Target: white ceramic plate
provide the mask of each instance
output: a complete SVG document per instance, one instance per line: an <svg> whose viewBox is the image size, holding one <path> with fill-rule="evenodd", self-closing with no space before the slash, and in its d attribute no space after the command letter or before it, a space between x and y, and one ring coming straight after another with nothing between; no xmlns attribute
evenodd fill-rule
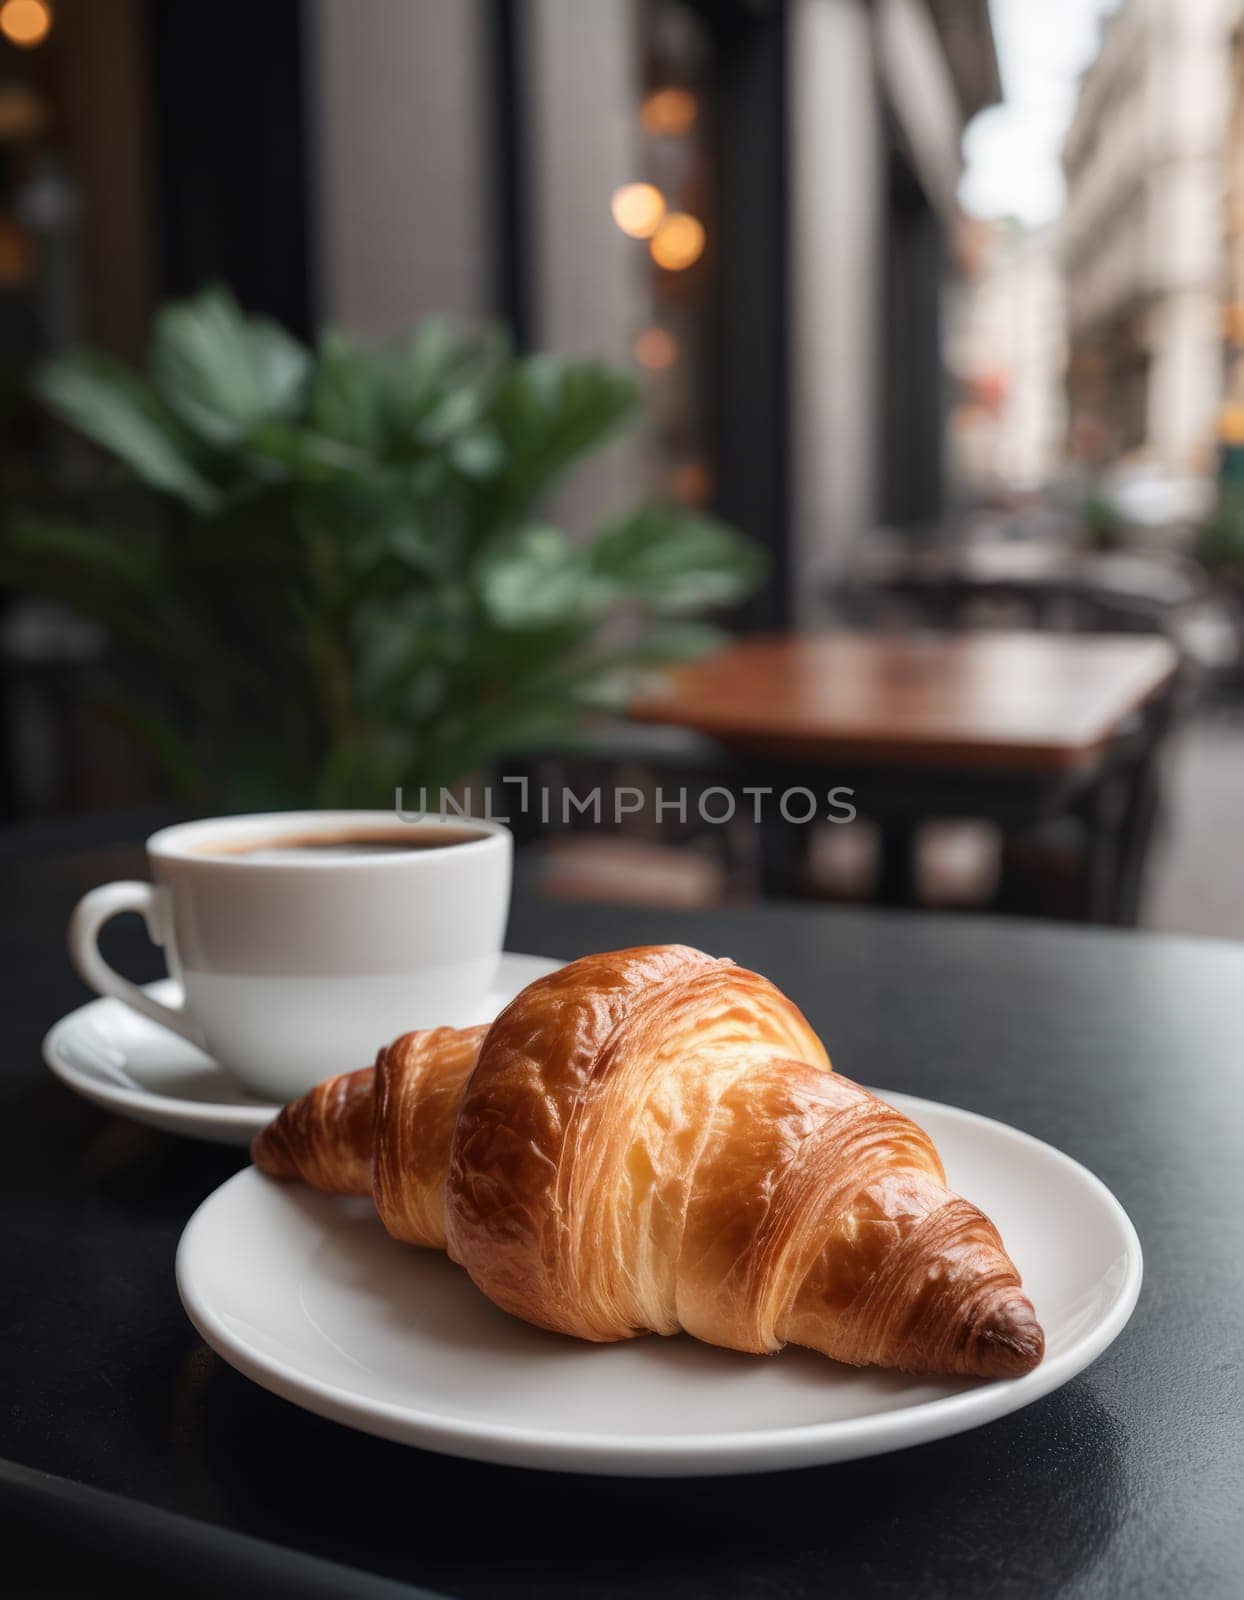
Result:
<svg viewBox="0 0 1244 1600"><path fill-rule="evenodd" d="M683 1337L594 1345L539 1331L495 1309L447 1258L390 1241L367 1201L334 1199L245 1169L207 1199L188 1224L179 1247L176 1276L184 1306L207 1343L238 1370L268 1389L314 1412L371 1433L444 1453L535 1468L634 1475L728 1474L820 1464L872 1455L967 1430L1020 1408L1065 1383L1098 1356L1122 1330L1136 1301L1142 1274L1141 1250L1129 1218L1101 1182L1068 1157L1029 1136L974 1114L896 1094L887 1097L930 1131L942 1154L951 1184L984 1208L1000 1228L1047 1332L1047 1357L1036 1371L1013 1381L942 1380L847 1368L800 1349L765 1359L719 1350Z"/></svg>
<svg viewBox="0 0 1244 1600"><path fill-rule="evenodd" d="M84 1005L56 1022L43 1041L44 1058L53 1073L77 1093L106 1109L148 1125L218 1143L245 1145L275 1116L280 1107L252 1096L217 1062L170 1031L135 1013L118 1000L104 997ZM508 952L501 957L495 987L481 1002L475 1021L490 1021L526 985L562 964L556 960ZM180 1002L180 988L173 980L167 979L145 986L151 995L168 1003ZM366 1063L343 1063L342 1070Z"/></svg>

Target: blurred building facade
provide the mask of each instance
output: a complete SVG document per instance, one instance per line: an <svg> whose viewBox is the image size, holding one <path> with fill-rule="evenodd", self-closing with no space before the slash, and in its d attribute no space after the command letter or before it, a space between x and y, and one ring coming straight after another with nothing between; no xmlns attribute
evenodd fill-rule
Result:
<svg viewBox="0 0 1244 1600"><path fill-rule="evenodd" d="M1090 462L1140 455L1174 472L1204 470L1210 463L1222 393L1223 190L1229 126L1231 14L1236 0L1128 0L1104 25L1101 51L1082 82L1077 110L1063 150L1068 196L1061 231L1069 332L1068 393L1072 446Z"/></svg>
<svg viewBox="0 0 1244 1600"><path fill-rule="evenodd" d="M1229 0L1229 116L1226 146L1225 225L1224 399L1229 415L1225 418L1226 432L1232 443L1244 443L1244 0Z"/></svg>
<svg viewBox="0 0 1244 1600"><path fill-rule="evenodd" d="M959 396L951 419L952 476L966 498L986 500L1035 493L1058 477L1063 462L1067 429L1065 383L1067 353L1065 299L1058 234L1054 226L1029 231L1014 222L968 222L961 231L959 252L961 264L948 338L948 358Z"/></svg>

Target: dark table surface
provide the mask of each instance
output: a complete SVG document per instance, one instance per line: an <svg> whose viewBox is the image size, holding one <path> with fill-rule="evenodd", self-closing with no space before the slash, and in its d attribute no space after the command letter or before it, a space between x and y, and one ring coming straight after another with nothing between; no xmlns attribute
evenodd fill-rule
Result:
<svg viewBox="0 0 1244 1600"><path fill-rule="evenodd" d="M509 946L559 956L647 940L688 940L766 971L793 994L850 1076L995 1115L1059 1146L1098 1172L1132 1214L1146 1253L1146 1280L1132 1324L1091 1370L1028 1410L963 1436L855 1464L738 1479L640 1481L547 1475L444 1459L366 1437L302 1412L246 1382L206 1350L181 1312L173 1281L174 1246L193 1207L242 1163L242 1153L193 1143L114 1119L75 1099L40 1066L39 1039L53 1019L86 997L63 957L62 927L75 896L92 883L142 870L133 818L0 834L0 981L5 1032L0 1115L0 1584L13 1593L107 1591L118 1574L166 1594L393 1595L411 1583L459 1597L529 1593L696 1597L1124 1595L1244 1593L1244 1019L1244 946L979 920L780 907L699 914L518 903ZM137 929L117 925L109 952L139 977L159 969Z"/></svg>

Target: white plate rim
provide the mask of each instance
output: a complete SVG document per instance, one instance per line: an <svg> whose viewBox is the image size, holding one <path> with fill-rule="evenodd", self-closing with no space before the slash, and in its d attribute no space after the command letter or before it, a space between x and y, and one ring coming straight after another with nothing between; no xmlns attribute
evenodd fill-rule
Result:
<svg viewBox="0 0 1244 1600"><path fill-rule="evenodd" d="M125 1004L115 997L97 996L60 1017L44 1035L41 1046L43 1059L50 1072L76 1094L102 1108L143 1121L152 1116L161 1119L157 1125L183 1124L186 1132L207 1125L256 1134L281 1111L281 1102L190 1100L144 1088L110 1083L77 1066L63 1046L66 1036L91 1023L99 1013ZM181 1001L181 985L169 976L141 986L145 992L167 1004ZM564 964L561 960L518 951L504 950L501 958L538 963L549 972ZM159 1028L161 1024L141 1018L146 1027Z"/></svg>
<svg viewBox="0 0 1244 1600"><path fill-rule="evenodd" d="M924 1108L999 1132L1055 1160L1093 1192L1121 1234L1126 1270L1112 1301L1097 1321L1060 1353L1021 1378L988 1382L970 1390L863 1417L772 1428L672 1435L595 1433L446 1417L418 1409L344 1391L242 1343L198 1292L191 1263L210 1206L225 1190L246 1182L270 1183L251 1166L235 1174L201 1203L184 1229L176 1255L176 1285L188 1317L207 1344L231 1366L271 1392L314 1413L364 1432L447 1455L543 1470L625 1476L714 1476L789 1469L864 1458L958 1434L1015 1412L1055 1391L1087 1368L1114 1342L1133 1314L1143 1279L1143 1251L1132 1221L1110 1189L1083 1164L1039 1138L983 1114L895 1091L873 1090L916 1119Z"/></svg>

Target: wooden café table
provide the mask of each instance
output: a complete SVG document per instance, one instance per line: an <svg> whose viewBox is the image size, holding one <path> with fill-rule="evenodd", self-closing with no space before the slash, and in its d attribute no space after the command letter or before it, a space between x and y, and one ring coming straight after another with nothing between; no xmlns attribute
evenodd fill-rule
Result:
<svg viewBox="0 0 1244 1600"><path fill-rule="evenodd" d="M882 899L907 904L913 898L912 831L919 821L932 816L985 817L1012 828L1077 809L1089 821L1092 844L1084 910L1092 920L1134 922L1156 791L1156 751L1179 658L1166 639L1146 636L973 631L954 635L815 634L750 637L709 658L677 668L644 692L628 709L634 720L680 726L711 737L735 756L751 781L779 788L803 783L822 798L831 785L851 786L859 812L877 818L883 829ZM805 828L769 832L766 860L777 864L768 887L781 891Z"/></svg>
<svg viewBox="0 0 1244 1600"><path fill-rule="evenodd" d="M588 1600L848 1600L1164 1597L1234 1600L1244 1591L1244 1354L1241 1015L1244 945L976 918L782 905L697 913L542 902L518 887L508 945L562 958L638 942L684 940L766 971L804 1010L840 1069L859 1080L990 1114L1056 1145L1097 1172L1132 1216L1145 1252L1145 1281L1131 1323L1092 1368L1030 1407L972 1432L878 1458L772 1475L678 1480L583 1478L448 1459L373 1438L307 1413L248 1382L205 1348L178 1304L173 1265L178 1236L195 1207L244 1163L246 1153L141 1128L75 1098L42 1067L38 1041L55 1018L89 998L64 956L63 925L76 897L95 882L144 873L138 841L162 819L129 817L0 831L0 1591L11 1596L129 1595L356 1600L431 1592L471 1600L547 1595ZM134 977L156 977L159 960L132 917L110 929L112 958Z"/></svg>

